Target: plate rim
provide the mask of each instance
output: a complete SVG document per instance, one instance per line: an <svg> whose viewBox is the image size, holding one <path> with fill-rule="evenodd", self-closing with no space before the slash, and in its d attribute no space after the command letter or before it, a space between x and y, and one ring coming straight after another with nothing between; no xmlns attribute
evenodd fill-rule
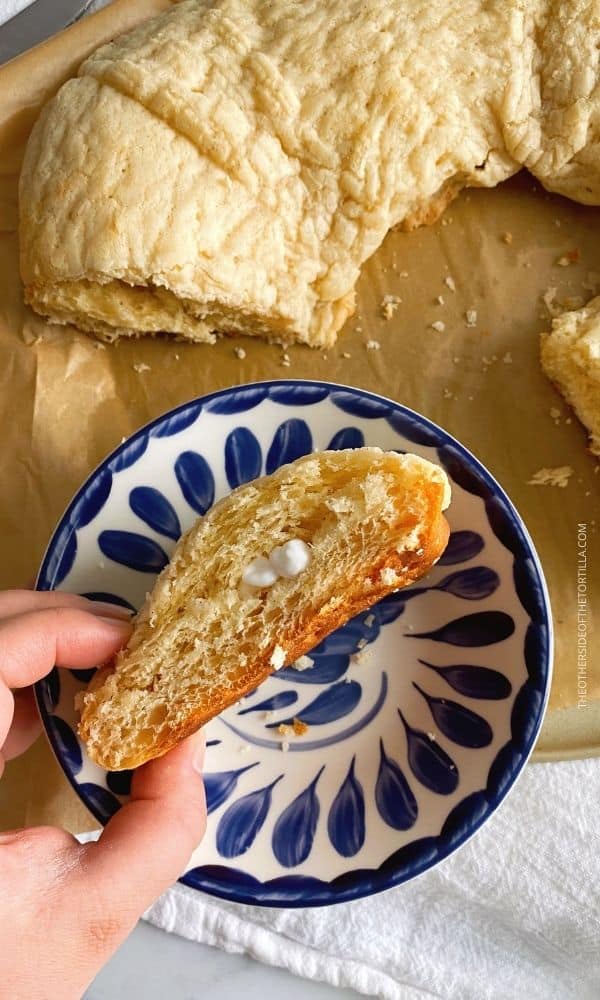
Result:
<svg viewBox="0 0 600 1000"><path fill-rule="evenodd" d="M269 907L297 908L338 904L362 898L396 887L425 873L468 842L494 813L514 787L531 756L547 710L553 672L554 644L553 618L549 592L540 558L525 522L507 493L481 460L447 430L417 411L396 400L357 386L315 379L282 378L241 383L195 397L165 411L144 424L122 441L93 468L71 499L56 524L43 555L35 584L36 592L55 589L47 580L48 566L60 537L89 486L122 453L158 425L184 411L200 405L199 416L205 404L240 391L279 386L313 386L333 391L343 391L386 404L430 430L446 445L454 446L466 466L472 468L492 493L502 500L521 538L520 542L531 558L542 597L543 615L542 627L546 638L545 656L541 662L545 683L543 696L535 721L523 748L519 750L520 759L498 792L491 795L489 807L458 837L448 837L441 847L437 843L442 834L414 841L392 854L378 868L355 868L329 881L302 875L287 875L263 882L230 865L212 865L198 866L182 875L178 881L189 887L232 902ZM45 677L34 684L36 704L53 753L65 776L81 802L102 826L108 821L96 806L86 798L59 751L43 698L46 681ZM432 841L433 858L426 856L414 866L401 862L397 855L423 841ZM460 800L455 809L472 796L481 794L485 786ZM511 737L497 753L514 744L511 728ZM229 876L228 883L222 883L223 874ZM72 526L68 537L78 529Z"/></svg>

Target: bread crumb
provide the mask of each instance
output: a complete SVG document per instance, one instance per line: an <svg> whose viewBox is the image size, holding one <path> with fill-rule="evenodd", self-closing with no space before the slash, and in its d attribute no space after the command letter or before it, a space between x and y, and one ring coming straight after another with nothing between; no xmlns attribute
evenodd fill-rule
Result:
<svg viewBox="0 0 600 1000"><path fill-rule="evenodd" d="M151 367L145 363L141 362L133 364L133 368L136 373L142 373L151 370Z"/></svg>
<svg viewBox="0 0 600 1000"><path fill-rule="evenodd" d="M567 267L570 265L578 262L580 258L580 252L578 248L574 248L574 249L568 252L557 259L556 264L562 267Z"/></svg>
<svg viewBox="0 0 600 1000"><path fill-rule="evenodd" d="M389 320L392 318L402 300L399 296L391 294L385 294L380 305L381 313L384 319Z"/></svg>
<svg viewBox="0 0 600 1000"><path fill-rule="evenodd" d="M556 421L560 420L561 414L561 410L557 407L551 407L549 412L552 419Z"/></svg>
<svg viewBox="0 0 600 1000"><path fill-rule="evenodd" d="M244 348L238 346L234 348L234 353L239 360L242 360L246 358L246 352Z"/></svg>
<svg viewBox="0 0 600 1000"><path fill-rule="evenodd" d="M371 628L373 624L374 624L376 619L374 614L370 613L364 620L364 624L369 628Z"/></svg>
<svg viewBox="0 0 600 1000"><path fill-rule="evenodd" d="M280 362L281 366L285 367L289 367L291 364L291 360L288 354L284 353L281 358Z"/></svg>
<svg viewBox="0 0 600 1000"><path fill-rule="evenodd" d="M284 752L288 752L290 746L289 739L285 738L284 738L281 743L281 751Z"/></svg>
<svg viewBox="0 0 600 1000"><path fill-rule="evenodd" d="M280 723L277 728L278 734L285 737L293 732L293 729L291 725L284 723Z"/></svg>
<svg viewBox="0 0 600 1000"><path fill-rule="evenodd" d="M269 710L264 712L263 716L263 720L267 723L271 722L274 720L275 712L274 710Z"/></svg>
<svg viewBox="0 0 600 1000"><path fill-rule="evenodd" d="M294 734L297 736L302 736L308 731L309 727L305 722L298 718L294 718L292 723L293 727Z"/></svg>
<svg viewBox="0 0 600 1000"><path fill-rule="evenodd" d="M502 241L506 244L508 245L512 244L513 240L513 236L512 232L508 231L505 231L502 235Z"/></svg>
<svg viewBox="0 0 600 1000"><path fill-rule="evenodd" d="M539 469L527 483L528 485L539 486L556 486L564 489L568 484L569 479L573 474L573 469L569 466L562 466L560 467Z"/></svg>
<svg viewBox="0 0 600 1000"><path fill-rule="evenodd" d="M502 360L504 364L512 364L513 360L511 352L506 352L503 357Z"/></svg>
<svg viewBox="0 0 600 1000"><path fill-rule="evenodd" d="M381 346L378 340L371 339L366 342L366 350L372 350L376 351L380 350Z"/></svg>
<svg viewBox="0 0 600 1000"><path fill-rule="evenodd" d="M100 341L96 340L94 343L94 347L99 350L106 350L106 345ZM33 342L36 343L42 338L38 338Z"/></svg>
<svg viewBox="0 0 600 1000"><path fill-rule="evenodd" d="M454 364L458 364L460 361L460 357L458 356L454 356L453 359L452 358Z"/></svg>
<svg viewBox="0 0 600 1000"><path fill-rule="evenodd" d="M429 739L431 742L435 742L436 741L436 737L434 733L432 732L427 732L427 735Z"/></svg>
<svg viewBox="0 0 600 1000"><path fill-rule="evenodd" d="M280 645L276 645L273 650L269 661L274 670L280 669L284 664L286 655L284 650Z"/></svg>
<svg viewBox="0 0 600 1000"><path fill-rule="evenodd" d="M453 398L453 394L449 388L445 387L443 391L443 396L445 399L449 399Z"/></svg>
<svg viewBox="0 0 600 1000"><path fill-rule="evenodd" d="M465 318L467 327L473 327L476 325L478 316L476 309L468 309L465 314Z"/></svg>
<svg viewBox="0 0 600 1000"><path fill-rule="evenodd" d="M351 354L348 352L343 352L342 354L342 358L345 359L351 359Z"/></svg>
<svg viewBox="0 0 600 1000"><path fill-rule="evenodd" d="M380 572L380 578L382 583L386 586L392 586L398 582L398 576L397 572L393 569L389 567L384 567Z"/></svg>
<svg viewBox="0 0 600 1000"><path fill-rule="evenodd" d="M431 323L431 328L438 332L444 332L446 327L445 322L438 320Z"/></svg>
<svg viewBox="0 0 600 1000"><path fill-rule="evenodd" d="M292 668L300 672L311 668L314 664L314 660L310 656L306 655L302 655L295 661L291 664Z"/></svg>
<svg viewBox="0 0 600 1000"><path fill-rule="evenodd" d="M441 306L445 305L445 300L443 296L444 295L438 295L435 300L437 304Z"/></svg>
<svg viewBox="0 0 600 1000"><path fill-rule="evenodd" d="M359 639L357 643L357 649L360 650L364 649L368 644L367 640L363 637L364 638Z"/></svg>
<svg viewBox="0 0 600 1000"><path fill-rule="evenodd" d="M451 292L456 292L456 285L454 279L449 274L444 278L444 282Z"/></svg>
<svg viewBox="0 0 600 1000"><path fill-rule="evenodd" d="M179 361L180 359L180 355L177 353L175 353L174 357L176 361Z"/></svg>
<svg viewBox="0 0 600 1000"><path fill-rule="evenodd" d="M410 276L409 275L408 271L404 270L403 270L399 272L399 277L403 278L407 278Z"/></svg>
<svg viewBox="0 0 600 1000"><path fill-rule="evenodd" d="M242 754L249 753L251 749L250 744L246 743L245 743L240 746L239 751Z"/></svg>

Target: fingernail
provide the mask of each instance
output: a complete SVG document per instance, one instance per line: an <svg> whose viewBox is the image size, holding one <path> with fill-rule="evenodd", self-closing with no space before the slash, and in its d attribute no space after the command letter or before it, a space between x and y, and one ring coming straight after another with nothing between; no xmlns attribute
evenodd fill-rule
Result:
<svg viewBox="0 0 600 1000"><path fill-rule="evenodd" d="M128 608L120 605L107 602L94 601L90 601L90 612L98 617L130 621L134 612Z"/></svg>
<svg viewBox="0 0 600 1000"><path fill-rule="evenodd" d="M127 635L131 632L133 625L129 622L119 618L97 615L98 620L110 625L114 628L117 628Z"/></svg>
<svg viewBox="0 0 600 1000"><path fill-rule="evenodd" d="M192 738L196 744L192 759L192 766L199 774L203 774L205 751L205 740L204 733L202 730Z"/></svg>

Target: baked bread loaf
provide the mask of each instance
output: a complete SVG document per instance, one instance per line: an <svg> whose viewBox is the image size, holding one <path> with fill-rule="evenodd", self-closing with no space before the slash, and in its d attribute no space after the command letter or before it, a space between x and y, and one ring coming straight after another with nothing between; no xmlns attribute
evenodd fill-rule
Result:
<svg viewBox="0 0 600 1000"><path fill-rule="evenodd" d="M556 385L590 434L590 451L600 457L600 297L595 297L585 308L572 312L566 312L553 320L551 332L542 334L541 343L541 359L544 372Z"/></svg>
<svg viewBox="0 0 600 1000"><path fill-rule="evenodd" d="M446 547L449 528L443 513L450 500L450 487L444 470L414 455L364 448L311 454L235 491L218 503L183 536L140 613L132 637L111 670L99 670L84 697L79 731L91 758L110 771L134 767L165 752L263 681L272 671L299 658L350 617L427 572ZM291 544L309 557L292 567L283 558ZM255 573L275 564L276 575L259 580Z"/></svg>
<svg viewBox="0 0 600 1000"><path fill-rule="evenodd" d="M104 339L165 331L196 341L213 341L215 331L236 332L327 347L354 308L354 287L360 268L392 227L432 223L463 186L493 186L525 166L548 188L589 204L600 203L598 69L600 26L596 5L578 0L445 0L302 0L187 0L93 53L45 109L30 136L20 182L20 249L26 302L55 323L71 323Z"/></svg>

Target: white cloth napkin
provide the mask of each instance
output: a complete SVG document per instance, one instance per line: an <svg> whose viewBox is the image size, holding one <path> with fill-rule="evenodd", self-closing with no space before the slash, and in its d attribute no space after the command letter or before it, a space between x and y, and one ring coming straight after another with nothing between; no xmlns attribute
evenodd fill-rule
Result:
<svg viewBox="0 0 600 1000"><path fill-rule="evenodd" d="M508 1000L522 996L530 1000L598 1000L600 993L600 760L556 764L530 765L503 807L469 843L432 871L399 888L352 903L316 909L280 910L224 902L176 884L144 916L152 923L168 931L233 952L244 952L263 962L283 967L298 975L390 1000L442 997L446 1000ZM0 0L0 25L26 6L29 0ZM96 0L90 9L97 9L105 0Z"/></svg>
<svg viewBox="0 0 600 1000"><path fill-rule="evenodd" d="M145 915L146 919L165 930L233 952L244 952L261 961L288 969L292 973L390 1000L441 997L445 1000L553 1000L599 1000L600 988L600 760L529 765L506 802L474 838L438 867L399 888L355 902L316 909L282 910L227 903L176 884Z"/></svg>

